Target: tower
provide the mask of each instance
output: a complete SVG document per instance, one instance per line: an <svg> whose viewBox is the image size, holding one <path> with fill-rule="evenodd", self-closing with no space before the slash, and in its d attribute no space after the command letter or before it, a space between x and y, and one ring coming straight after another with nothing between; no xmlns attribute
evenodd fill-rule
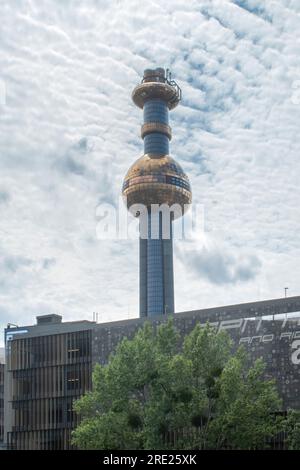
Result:
<svg viewBox="0 0 300 470"><path fill-rule="evenodd" d="M132 97L134 104L143 110L144 122L141 128L141 136L144 142L144 154L131 166L125 177L122 190L128 209L134 216L139 217L140 231L140 317L174 313L173 245L173 220L183 215L191 202L192 194L188 178L180 166L169 154L169 142L172 136L171 128L169 124L169 111L177 106L181 98L181 90L175 81L171 79L170 73L161 67L154 70L146 69L141 83L133 89Z"/></svg>

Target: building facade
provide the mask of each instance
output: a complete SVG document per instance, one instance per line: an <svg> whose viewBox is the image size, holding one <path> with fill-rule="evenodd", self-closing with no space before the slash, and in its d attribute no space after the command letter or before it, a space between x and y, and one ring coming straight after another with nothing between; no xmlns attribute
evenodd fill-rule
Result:
<svg viewBox="0 0 300 470"><path fill-rule="evenodd" d="M279 392L283 400L284 411L290 407L300 409L300 296L294 297L235 305L178 313L173 316L175 326L180 333L182 339L199 323L204 326L208 322L219 331L226 330L232 338L235 350L242 344L248 353L251 361L262 356L266 364L266 377L275 378L277 383ZM123 337L132 338L136 332L144 323L144 319L138 319L104 324L96 324L93 329L92 336L92 349L93 363L106 363L111 352L115 350L118 343ZM166 319L163 315L148 319L153 325L158 325Z"/></svg>
<svg viewBox="0 0 300 470"><path fill-rule="evenodd" d="M0 450L4 443L4 372L5 368L5 364L0 362Z"/></svg>
<svg viewBox="0 0 300 470"><path fill-rule="evenodd" d="M73 410L73 401L91 388L91 328L92 322L85 321L79 322L62 323L59 315L49 315L37 317L37 324L33 326L10 329L6 329L6 348L7 362L6 366L5 417L5 436L8 449L56 450L72 448L70 436L71 429L77 424L77 417Z"/></svg>
<svg viewBox="0 0 300 470"><path fill-rule="evenodd" d="M78 419L73 410L73 402L92 387L91 375L93 365L97 363L105 364L123 337L132 338L146 320L157 326L167 319L165 315L100 324L86 321L61 323L61 317L54 315L43 316L38 318L37 325L6 329L6 355L4 439L9 449L44 449L55 450L72 448L70 438L72 429L77 425ZM275 378L283 401L283 410L300 407L300 296L294 297L179 313L173 315L175 325L181 334L181 339L199 323L204 326L208 321L218 330L226 330L231 335L236 349L242 343L247 350L252 361L261 356L266 363L266 376Z"/></svg>

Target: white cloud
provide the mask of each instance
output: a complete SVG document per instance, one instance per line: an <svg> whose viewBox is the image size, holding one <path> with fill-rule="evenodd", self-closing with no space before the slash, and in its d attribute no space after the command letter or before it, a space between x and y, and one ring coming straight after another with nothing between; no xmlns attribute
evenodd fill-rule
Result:
<svg viewBox="0 0 300 470"><path fill-rule="evenodd" d="M290 0L225 0L146 2L142 5L136 0L95 1L12 0L1 7L0 80L5 86L5 103L0 105L0 248L2 271L0 285L0 317L2 325L8 322L32 323L34 315L53 311L63 314L65 319L92 318L92 311L100 311L102 321L138 315L138 243L96 240L95 208L99 201L116 202L127 169L143 151L138 129L143 116L131 101L131 91L140 79L144 68L154 66L168 66L183 90L183 102L171 115L173 134L170 151L190 175L195 201L205 204L206 236L222 240L217 248L193 259L184 254L184 247L176 244L175 259L176 303L178 311L281 296L288 284L290 294L296 294L300 277L299 258L300 150L299 129L300 107L295 98L295 82L300 79L299 2ZM209 271L217 263L225 272L226 283L216 283ZM252 275L245 279L240 279L246 264Z"/></svg>

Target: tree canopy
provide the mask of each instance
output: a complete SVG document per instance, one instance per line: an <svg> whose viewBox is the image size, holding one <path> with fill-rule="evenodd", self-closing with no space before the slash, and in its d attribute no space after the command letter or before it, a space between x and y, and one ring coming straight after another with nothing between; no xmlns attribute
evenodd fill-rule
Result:
<svg viewBox="0 0 300 470"><path fill-rule="evenodd" d="M107 365L96 365L93 372L93 390L75 402L75 409L81 418L80 424L73 432L73 444L82 449L253 449L266 448L266 442L282 428L282 419L278 415L281 405L275 382L264 378L265 365L260 358L251 365L244 349L240 348L233 354L230 336L225 332L217 332L209 324L202 328L199 324L182 340L171 319L156 328L147 321L131 340L125 338L118 345Z"/></svg>

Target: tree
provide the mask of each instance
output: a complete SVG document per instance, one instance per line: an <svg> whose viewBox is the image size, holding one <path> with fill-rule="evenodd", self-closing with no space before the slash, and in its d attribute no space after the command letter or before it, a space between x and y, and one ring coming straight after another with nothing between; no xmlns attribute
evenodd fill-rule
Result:
<svg viewBox="0 0 300 470"><path fill-rule="evenodd" d="M284 423L284 430L286 433L286 447L290 450L300 450L300 410L293 410L288 410L286 419Z"/></svg>
<svg viewBox="0 0 300 470"><path fill-rule="evenodd" d="M282 421L275 416L281 405L274 381L264 380L264 363L259 359L251 366L244 350L240 349L233 355L231 340L226 332L218 332L207 324L204 328L199 325L182 341L171 319L156 328L147 323L136 334L132 340L122 339L106 366L96 365L93 374L93 390L75 402L75 409L81 418L81 423L73 432L73 443L81 449L216 449L227 448L240 449L261 448L266 446L266 439L276 434Z"/></svg>

